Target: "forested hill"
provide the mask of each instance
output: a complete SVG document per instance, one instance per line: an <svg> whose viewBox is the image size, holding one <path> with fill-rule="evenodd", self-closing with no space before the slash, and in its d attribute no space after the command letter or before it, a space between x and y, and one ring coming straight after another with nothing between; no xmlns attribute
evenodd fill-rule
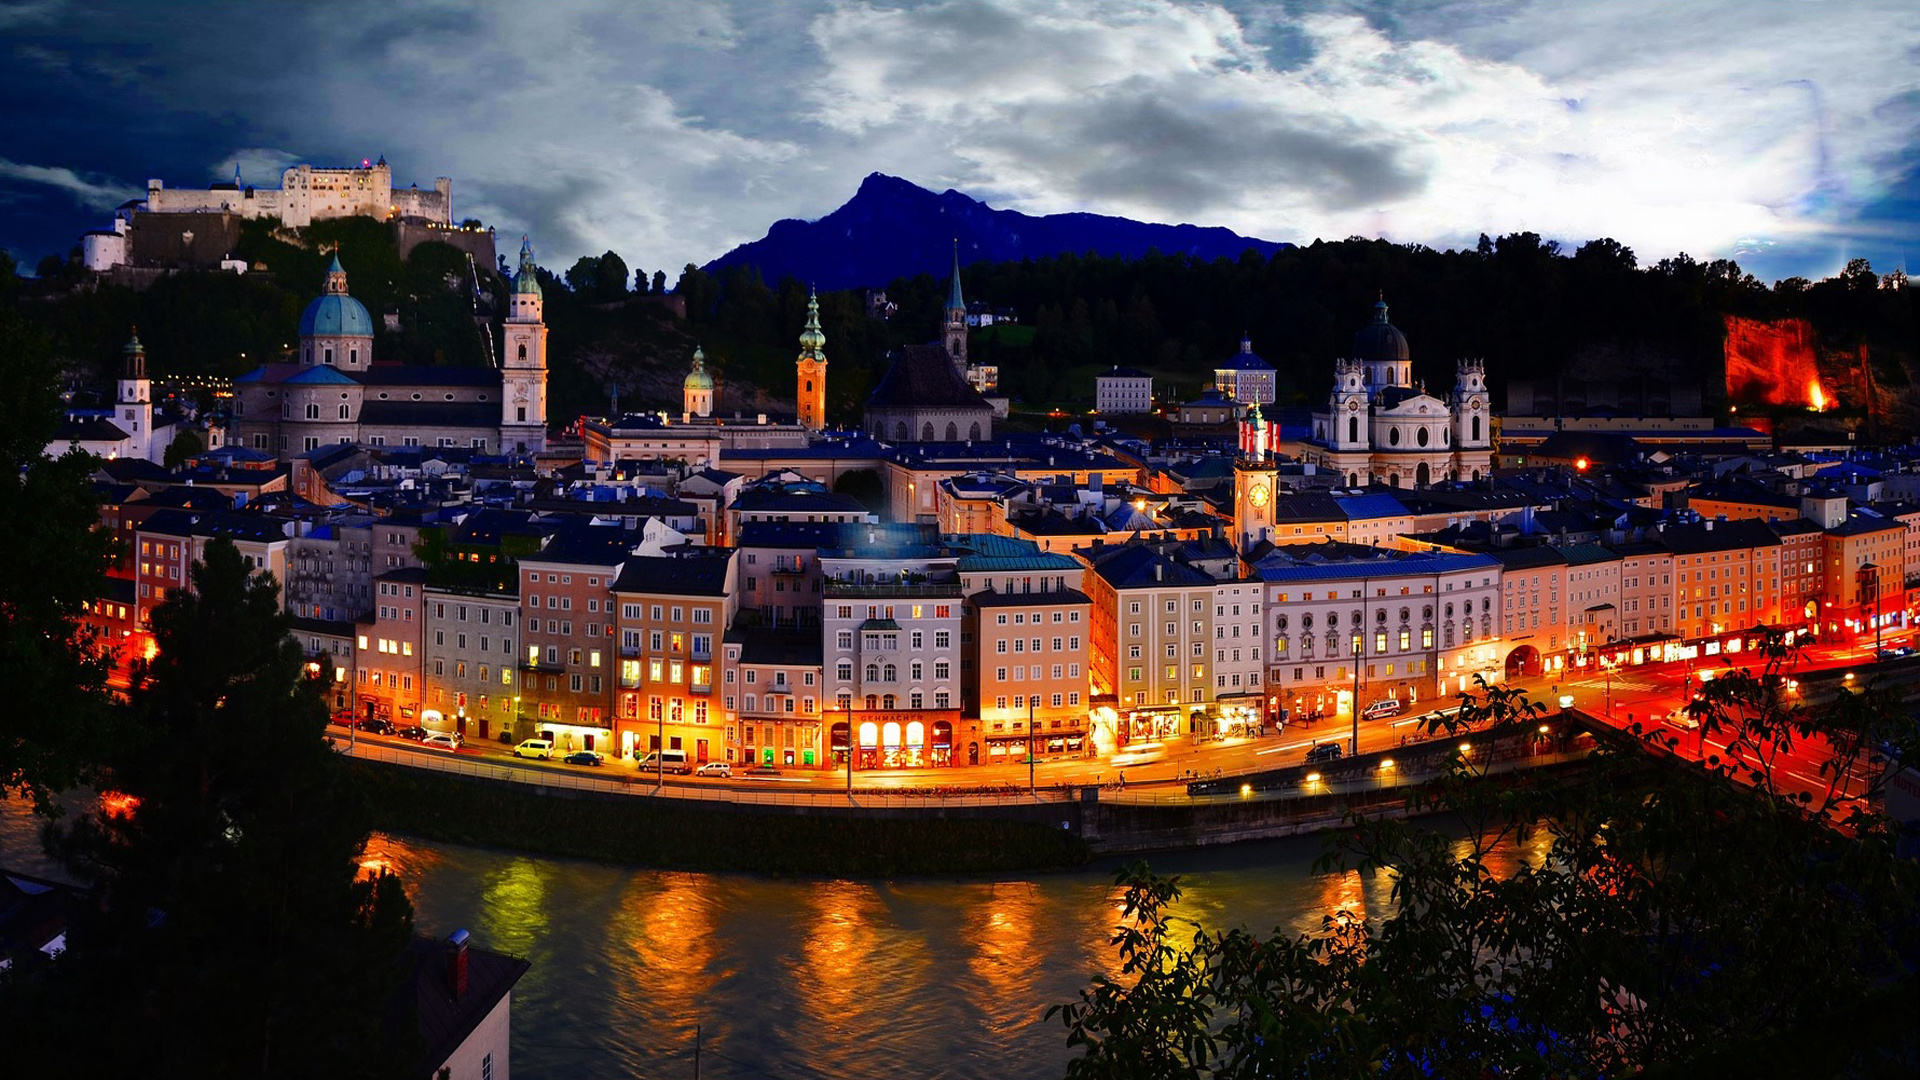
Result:
<svg viewBox="0 0 1920 1080"><path fill-rule="evenodd" d="M902 179L875 172L867 176L850 200L818 221L784 220L774 223L765 238L739 246L707 264L704 269L716 274L737 266L754 266L771 282L790 275L828 290L873 288L898 277L924 272L944 276L953 262L956 242L961 265L1045 258L1069 252L1136 259L1154 250L1208 260L1252 250L1264 256L1289 245L1239 235L1222 227L1159 224L1088 213L1033 216L1010 210L997 210L956 190L934 193Z"/></svg>
<svg viewBox="0 0 1920 1080"><path fill-rule="evenodd" d="M969 266L961 271L967 298L1015 309L1020 323L973 334L972 355L1000 365L1003 391L1029 403L1080 404L1091 397L1093 374L1115 364L1147 369L1180 394L1196 394L1244 333L1278 370L1281 401L1303 403L1324 399L1334 358L1344 356L1381 296L1412 347L1415 377L1439 393L1451 387L1456 358L1484 357L1498 396L1508 378L1671 379L1699 383L1710 398L1724 397L1724 317L1810 320L1822 358L1866 355L1881 391L1910 387L1916 348L1914 296L1897 273L1881 280L1863 260L1821 283L1796 278L1766 286L1726 259L1703 263L1681 255L1643 268L1631 250L1604 238L1570 250L1525 233L1481 241L1475 250L1451 251L1357 239L1209 260L1155 252L1138 259L1073 255ZM792 277L768 287L751 267L733 266L716 276L690 267L680 282L696 332L775 380L790 379L793 340L805 312L805 287ZM886 292L901 308L883 328L860 318L857 296L823 297L833 397L850 409L861 397L885 345L935 338L948 288L944 272L893 280ZM1915 430L1913 422L1886 415L1895 430Z"/></svg>

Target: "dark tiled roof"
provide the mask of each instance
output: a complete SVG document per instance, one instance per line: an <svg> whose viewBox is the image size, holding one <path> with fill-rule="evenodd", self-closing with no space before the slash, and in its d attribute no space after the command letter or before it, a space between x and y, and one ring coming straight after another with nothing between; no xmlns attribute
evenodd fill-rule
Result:
<svg viewBox="0 0 1920 1080"><path fill-rule="evenodd" d="M1667 527L1659 537L1677 554L1690 554L1744 549L1779 545L1780 538L1766 523L1755 518L1720 522L1705 522ZM1898 529L1898 523L1887 523Z"/></svg>
<svg viewBox="0 0 1920 1080"><path fill-rule="evenodd" d="M354 622L342 620L336 621L317 618L289 615L290 628L297 633L341 637L353 637L356 631Z"/></svg>
<svg viewBox="0 0 1920 1080"><path fill-rule="evenodd" d="M1176 587L1213 584L1214 579L1199 571L1170 559L1145 545L1131 544L1097 556L1094 571L1115 588Z"/></svg>
<svg viewBox="0 0 1920 1080"><path fill-rule="evenodd" d="M867 400L867 409L973 409L991 412L992 407L958 372L944 346L935 343L904 346Z"/></svg>
<svg viewBox="0 0 1920 1080"><path fill-rule="evenodd" d="M129 434L112 422L102 419L64 420L56 427L55 440L69 442L89 441L96 442L115 442L127 439Z"/></svg>
<svg viewBox="0 0 1920 1080"><path fill-rule="evenodd" d="M1545 566L1566 565L1568 561L1560 552L1549 546L1492 550L1487 555L1501 563L1508 571L1537 568Z"/></svg>
<svg viewBox="0 0 1920 1080"><path fill-rule="evenodd" d="M729 640L737 640L743 646L739 662L746 664L819 665L822 661L822 644L818 632L791 633L750 630L729 636Z"/></svg>
<svg viewBox="0 0 1920 1080"><path fill-rule="evenodd" d="M720 597L725 595L728 570L733 554L731 549L682 557L658 556L637 556L627 559L613 590L618 593Z"/></svg>
<svg viewBox="0 0 1920 1080"><path fill-rule="evenodd" d="M388 1015L388 1023L399 1029L410 1022L416 1025L424 1047L416 1073L422 1076L439 1067L472 1033L529 969L529 962L469 945L467 949L467 990L462 996L455 997L451 969L451 944L428 938L416 938L406 951L407 974Z"/></svg>
<svg viewBox="0 0 1920 1080"><path fill-rule="evenodd" d="M835 543L840 535L840 523L770 521L742 523L736 538L736 545L741 548L785 548L814 550Z"/></svg>

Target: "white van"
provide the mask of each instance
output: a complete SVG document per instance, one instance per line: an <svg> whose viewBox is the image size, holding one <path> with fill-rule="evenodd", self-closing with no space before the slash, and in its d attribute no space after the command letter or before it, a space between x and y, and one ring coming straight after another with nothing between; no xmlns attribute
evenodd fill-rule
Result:
<svg viewBox="0 0 1920 1080"><path fill-rule="evenodd" d="M515 747L512 752L517 757L550 760L553 752L553 742L547 738L536 737L524 740Z"/></svg>
<svg viewBox="0 0 1920 1080"><path fill-rule="evenodd" d="M667 750L659 752L648 752L636 765L638 772L660 772L685 775L692 771L684 751L674 750Z"/></svg>
<svg viewBox="0 0 1920 1080"><path fill-rule="evenodd" d="M460 738L457 734L449 732L430 732L421 739L421 745L426 748L446 751L450 752L458 749L460 742Z"/></svg>

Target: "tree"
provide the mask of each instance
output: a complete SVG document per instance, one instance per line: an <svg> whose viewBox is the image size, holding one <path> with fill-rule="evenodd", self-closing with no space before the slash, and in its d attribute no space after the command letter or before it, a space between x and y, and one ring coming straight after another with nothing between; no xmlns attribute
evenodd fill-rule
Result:
<svg viewBox="0 0 1920 1080"><path fill-rule="evenodd" d="M601 303L619 300L627 294L627 285L630 275L626 262L610 249L601 256L594 276L596 297Z"/></svg>
<svg viewBox="0 0 1920 1080"><path fill-rule="evenodd" d="M100 597L113 555L113 537L99 526L99 508L90 483L95 462L78 452L53 460L43 452L54 436L60 416L55 377L46 337L29 329L11 309L0 309L0 519L8 522L8 557L0 562L0 677L16 705L0 711L0 795L21 792L47 811L51 794L74 786L89 776L96 751L110 733L103 695L108 670L95 640L82 623L85 605Z"/></svg>
<svg viewBox="0 0 1920 1080"><path fill-rule="evenodd" d="M1614 1076L1668 1065L1689 1076L1778 1035L1830 1047L1829 1026L1844 1021L1860 1075L1897 1071L1919 1051L1904 1013L1873 1026L1861 1022L1909 975L1920 871L1895 855L1892 833L1854 793L1824 800L1804 796L1769 766L1794 739L1829 739L1844 773L1863 740L1887 734L1910 753L1914 726L1891 696L1846 695L1829 705L1805 705L1786 690L1784 652L1775 638L1750 669L1725 672L1697 708L1708 730L1738 748L1731 759L1691 767L1670 756L1674 738L1660 732L1606 742L1572 778L1554 772L1491 780L1470 754L1453 753L1448 771L1420 794L1414 809L1449 813L1461 832L1352 815L1332 838L1321 871L1393 873L1392 907L1381 920L1335 913L1315 933L1206 931L1179 913L1180 885L1137 866L1121 872L1125 920L1112 939L1121 961L1119 977L1097 976L1078 1001L1049 1010L1067 1024L1071 1077ZM1525 737L1550 718L1521 691L1485 686L1456 716L1429 719L1428 733L1454 739L1472 724L1494 737Z"/></svg>
<svg viewBox="0 0 1920 1080"><path fill-rule="evenodd" d="M204 442L195 430L183 425L176 436L168 445L163 456L163 465L169 469L175 468L205 451Z"/></svg>
<svg viewBox="0 0 1920 1080"><path fill-rule="evenodd" d="M666 277L663 271L656 271L653 275L651 292L655 295L665 295L667 291L666 284Z"/></svg>
<svg viewBox="0 0 1920 1080"><path fill-rule="evenodd" d="M231 542L216 537L190 572L190 587L173 592L152 614L158 654L139 672L127 706L139 738L111 759L113 799L66 831L59 850L95 881L99 899L70 932L68 957L6 1005L14 1032L35 1032L50 1059L88 1044L88 1068L108 1076L160 1070L181 1076L397 1075L415 1062L418 1041L381 1026L411 934L411 908L396 879L359 871L369 827L346 764L325 739L326 710L317 681L307 680L271 575L253 572ZM113 1039L92 1037L103 1017L113 1026Z"/></svg>
<svg viewBox="0 0 1920 1080"><path fill-rule="evenodd" d="M575 295L591 299L595 293L600 261L592 256L582 256L566 271L565 280L568 287Z"/></svg>

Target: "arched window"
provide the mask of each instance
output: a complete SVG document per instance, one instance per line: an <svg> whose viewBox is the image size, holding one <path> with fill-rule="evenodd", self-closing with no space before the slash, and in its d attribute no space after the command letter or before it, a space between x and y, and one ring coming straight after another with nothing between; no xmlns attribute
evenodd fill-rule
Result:
<svg viewBox="0 0 1920 1080"><path fill-rule="evenodd" d="M518 347L517 352L517 357L519 361L524 362L527 357L527 351L525 343L521 343Z"/></svg>
<svg viewBox="0 0 1920 1080"><path fill-rule="evenodd" d="M950 421L946 427L946 433L945 437L947 442L958 441L959 437L959 430L956 423Z"/></svg>
<svg viewBox="0 0 1920 1080"><path fill-rule="evenodd" d="M306 419L313 420L319 419L319 407L317 403L308 403L305 407L305 415Z"/></svg>
<svg viewBox="0 0 1920 1080"><path fill-rule="evenodd" d="M358 353L357 348L349 350L349 366L357 366L358 362Z"/></svg>
<svg viewBox="0 0 1920 1080"><path fill-rule="evenodd" d="M982 436L980 425L977 421L971 424L969 438L978 441Z"/></svg>
<svg viewBox="0 0 1920 1080"><path fill-rule="evenodd" d="M918 682L922 680L924 668L921 661L915 660L910 663L910 673L909 677L911 681Z"/></svg>
<svg viewBox="0 0 1920 1080"><path fill-rule="evenodd" d="M1349 429L1348 442L1355 443L1359 442L1358 429L1358 417L1349 417Z"/></svg>
<svg viewBox="0 0 1920 1080"><path fill-rule="evenodd" d="M310 366L313 361L313 355L312 346L307 346L304 351L304 363Z"/></svg>
<svg viewBox="0 0 1920 1080"><path fill-rule="evenodd" d="M896 682L898 678L896 666L892 664L886 664L883 670L883 677L882 681L890 682Z"/></svg>
<svg viewBox="0 0 1920 1080"><path fill-rule="evenodd" d="M879 673L880 671L878 663L870 663L866 666L865 673L866 680L871 681L879 681Z"/></svg>
<svg viewBox="0 0 1920 1080"><path fill-rule="evenodd" d="M1400 443L1400 430L1397 428L1390 428L1388 434L1388 439L1389 445L1396 446Z"/></svg>
<svg viewBox="0 0 1920 1080"><path fill-rule="evenodd" d="M1427 463L1422 462L1417 465L1415 482L1417 487L1425 487L1429 485L1430 481L1430 470Z"/></svg>
<svg viewBox="0 0 1920 1080"><path fill-rule="evenodd" d="M908 438L908 429L907 425L903 420L896 423L896 440L905 442Z"/></svg>
<svg viewBox="0 0 1920 1080"><path fill-rule="evenodd" d="M323 358L326 365L334 365L333 349L329 347L324 349Z"/></svg>
<svg viewBox="0 0 1920 1080"><path fill-rule="evenodd" d="M896 696L892 694L887 694L882 696L882 707L887 710L893 710L896 706Z"/></svg>
<svg viewBox="0 0 1920 1080"><path fill-rule="evenodd" d="M350 419L350 405L343 403L338 406L339 414L339 419L344 420Z"/></svg>
<svg viewBox="0 0 1920 1080"><path fill-rule="evenodd" d="M805 391L810 393L813 389L813 384L811 379L805 381L804 386Z"/></svg>
<svg viewBox="0 0 1920 1080"><path fill-rule="evenodd" d="M935 434L933 426L931 422L924 422L921 437L921 441L930 442L934 440Z"/></svg>
<svg viewBox="0 0 1920 1080"><path fill-rule="evenodd" d="M1481 438L1481 418L1477 415L1472 417L1471 422L1471 441L1478 442ZM1479 478L1476 470L1475 479Z"/></svg>
<svg viewBox="0 0 1920 1080"><path fill-rule="evenodd" d="M282 408L283 418L290 419L292 415L292 407L290 401L283 401Z"/></svg>
<svg viewBox="0 0 1920 1080"><path fill-rule="evenodd" d="M862 724L862 731L863 745L872 745L867 736L868 729L874 729L877 737L877 730L872 723ZM870 711L876 709L878 700L876 695L868 694L865 698L865 708Z"/></svg>

